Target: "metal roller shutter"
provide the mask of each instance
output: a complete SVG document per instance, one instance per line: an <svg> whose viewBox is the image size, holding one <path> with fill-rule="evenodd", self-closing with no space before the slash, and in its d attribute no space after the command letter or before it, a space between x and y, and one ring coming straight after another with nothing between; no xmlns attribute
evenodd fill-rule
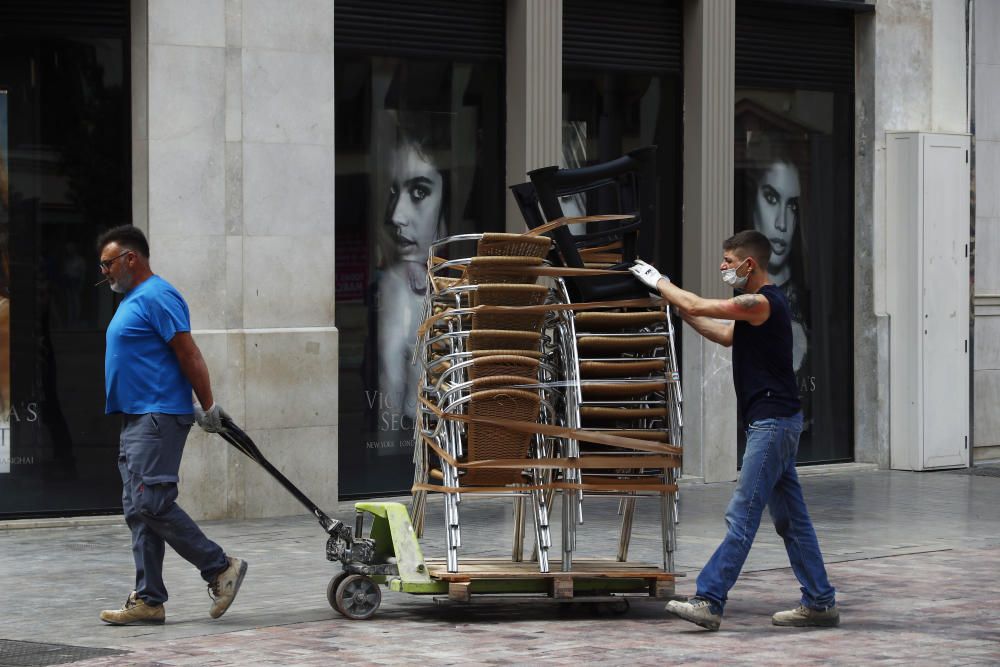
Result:
<svg viewBox="0 0 1000 667"><path fill-rule="evenodd" d="M823 5L797 6L779 2L756 2L741 0L736 7L736 87L791 88L852 92L854 87L854 12L848 9L832 9Z"/></svg>
<svg viewBox="0 0 1000 667"><path fill-rule="evenodd" d="M78 35L92 34L97 35L111 34L118 35L129 30L129 0L4 0L0 5L0 34L27 36L58 36L67 34Z"/></svg>
<svg viewBox="0 0 1000 667"><path fill-rule="evenodd" d="M469 61L503 60L505 51L505 12L503 0L423 0L419 3L387 0L335 0L335 47L339 50L378 55L436 57Z"/></svg>
<svg viewBox="0 0 1000 667"><path fill-rule="evenodd" d="M563 13L563 67L578 67L592 69L680 73L682 65L682 14L679 0L564 0Z"/></svg>

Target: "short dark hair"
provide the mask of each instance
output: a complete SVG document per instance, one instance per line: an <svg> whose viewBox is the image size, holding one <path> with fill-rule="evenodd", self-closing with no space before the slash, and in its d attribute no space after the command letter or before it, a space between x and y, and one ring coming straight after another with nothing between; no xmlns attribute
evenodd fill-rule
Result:
<svg viewBox="0 0 1000 667"><path fill-rule="evenodd" d="M769 264L771 252L771 246L767 236L755 230L745 230L737 233L723 242L723 250L739 250L747 256L753 257L759 266L766 270Z"/></svg>
<svg viewBox="0 0 1000 667"><path fill-rule="evenodd" d="M110 229L101 234L98 239L96 246L98 254L109 244L113 242L118 244L120 247L140 253L145 258L149 259L149 244L143 232L138 228L132 225L122 225Z"/></svg>

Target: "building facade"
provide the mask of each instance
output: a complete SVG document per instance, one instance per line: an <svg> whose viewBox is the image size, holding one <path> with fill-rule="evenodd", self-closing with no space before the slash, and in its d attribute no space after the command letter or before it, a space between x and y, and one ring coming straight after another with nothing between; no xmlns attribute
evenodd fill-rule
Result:
<svg viewBox="0 0 1000 667"><path fill-rule="evenodd" d="M612 5L594 0L429 0L419 6L386 0L90 0L33 10L30 3L9 3L0 23L0 144L4 255L5 415L0 446L0 516L114 512L118 501L116 419L103 416L103 331L116 305L108 292L92 289L93 240L102 228L131 222L148 232L154 270L176 285L189 301L195 335L211 368L217 398L282 471L323 507L349 497L406 493L412 473L412 371L408 359L425 282L419 267L431 240L443 234L522 229L521 215L507 190L538 166L592 164L646 145L657 145L659 226L646 257L683 286L709 296L728 296L717 272L722 241L736 231L755 227L772 239L772 273L793 304L794 362L807 418L799 463L867 462L883 467L953 467L1000 456L994 401L1000 396L999 272L974 258L997 243L993 229L1000 223L1000 57L991 37L1000 29L1000 10L985 0L627 0ZM685 329L681 341L685 412L685 477L708 482L735 479L741 452L728 353ZM297 513L297 501L221 439L192 431L182 469L183 503L196 517L249 517ZM900 132L968 141L968 158L941 167L959 192L974 192L968 212L945 220L955 245L917 244L910 266L893 245L918 233L901 211L908 196L889 148ZM955 319L969 323L960 364L922 372L919 396L944 413L968 413L939 438L953 459L911 458L897 421L914 409L893 369L908 349L931 370L934 350L923 339ZM904 320L899 295L919 277L920 252L934 250L937 263L969 274L969 299L946 313L922 301L927 327ZM589 201L565 201L566 211L587 211ZM924 227L942 224L928 212Z"/></svg>

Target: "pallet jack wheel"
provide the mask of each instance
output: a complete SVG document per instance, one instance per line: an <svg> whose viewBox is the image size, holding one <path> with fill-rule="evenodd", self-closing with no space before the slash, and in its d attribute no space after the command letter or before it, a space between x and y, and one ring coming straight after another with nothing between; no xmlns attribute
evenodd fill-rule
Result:
<svg viewBox="0 0 1000 667"><path fill-rule="evenodd" d="M622 615L627 613L630 608L629 600L623 597L621 597L612 602L607 603L609 612L614 615Z"/></svg>
<svg viewBox="0 0 1000 667"><path fill-rule="evenodd" d="M327 598L329 603L332 608L342 614L343 614L337 603L336 594L337 589L340 584L349 574L345 572L342 572L330 580L327 590Z"/></svg>
<svg viewBox="0 0 1000 667"><path fill-rule="evenodd" d="M630 608L629 600L623 597L616 596L606 601L597 602L593 609L596 614L600 616L616 616L626 614Z"/></svg>
<svg viewBox="0 0 1000 667"><path fill-rule="evenodd" d="M365 575L351 574L340 580L336 587L333 600L333 605L335 609L346 617L353 620L365 620L373 616L381 604L381 593L379 585Z"/></svg>

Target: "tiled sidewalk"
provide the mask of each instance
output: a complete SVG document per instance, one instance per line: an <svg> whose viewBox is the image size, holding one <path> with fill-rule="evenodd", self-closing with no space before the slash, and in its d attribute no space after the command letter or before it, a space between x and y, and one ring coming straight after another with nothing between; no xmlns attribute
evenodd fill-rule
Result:
<svg viewBox="0 0 1000 667"><path fill-rule="evenodd" d="M1000 663L1000 612L995 603L999 596L1000 548L943 551L833 564L830 573L839 586L843 621L839 629L791 629L771 626L769 614L788 604L791 573L786 569L747 573L736 586L723 628L715 634L664 616L658 603L635 605L625 616L605 617L580 609L559 610L552 607L436 607L431 603L404 599L389 604L370 622L349 622L338 619L248 630L142 647L126 658L131 665L327 665L332 663L382 665L546 664L551 665L608 664L658 665L667 663L781 665L869 664L874 662L905 665L988 664ZM122 657L111 657L76 663L96 667L122 664Z"/></svg>
<svg viewBox="0 0 1000 667"><path fill-rule="evenodd" d="M129 654L73 663L83 665L540 664L648 664L683 661L710 664L1000 664L1000 580L1000 479L943 473L864 472L805 477L803 483L844 616L841 629L801 630L771 627L770 613L794 605L799 594L779 539L768 525L762 527L743 576L733 591L721 632L711 634L665 615L659 602L635 602L627 615L615 616L594 608L477 603L470 606L436 605L431 599L385 592L381 609L370 622L345 621L327 605L324 588L336 570L323 556L324 534L308 516L259 521L205 523L206 531L232 553L250 559L247 583L229 614L215 622L206 618L209 601L195 571L168 550L166 578L171 593L166 626L113 628L97 622L100 608L118 606L128 590L132 567L127 532L118 522L96 526L0 531L0 638L129 650ZM732 484L683 486L677 564L689 576L678 584L680 593L693 593L693 576L723 535L722 515ZM497 500L463 502L463 554L503 556L509 552L510 511ZM591 505L584 540L593 555L612 557L614 545L599 542L615 532L614 502ZM658 549L655 512L647 511L636 521L633 558L653 562ZM430 556L441 554L440 502L432 504L424 550ZM341 518L350 518L349 504L337 509Z"/></svg>

